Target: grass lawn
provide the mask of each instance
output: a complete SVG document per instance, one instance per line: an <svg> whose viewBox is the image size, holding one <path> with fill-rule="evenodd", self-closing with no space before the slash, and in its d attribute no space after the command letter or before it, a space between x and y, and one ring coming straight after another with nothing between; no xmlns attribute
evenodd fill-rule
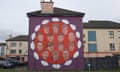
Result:
<svg viewBox="0 0 120 72"><path fill-rule="evenodd" d="M22 70L10 69L0 69L0 72L120 72L120 67L119 69L115 69L107 70L101 70L89 71L56 71L58 70L50 71L32 71Z"/></svg>

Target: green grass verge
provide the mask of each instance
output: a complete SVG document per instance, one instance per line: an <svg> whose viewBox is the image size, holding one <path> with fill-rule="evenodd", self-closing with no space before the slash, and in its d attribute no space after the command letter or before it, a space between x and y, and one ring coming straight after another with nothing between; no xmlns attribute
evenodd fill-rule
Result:
<svg viewBox="0 0 120 72"><path fill-rule="evenodd" d="M34 71L22 70L10 69L0 69L0 72L120 72L120 68L116 69L106 70L100 70L88 71L56 71L58 70L50 71Z"/></svg>

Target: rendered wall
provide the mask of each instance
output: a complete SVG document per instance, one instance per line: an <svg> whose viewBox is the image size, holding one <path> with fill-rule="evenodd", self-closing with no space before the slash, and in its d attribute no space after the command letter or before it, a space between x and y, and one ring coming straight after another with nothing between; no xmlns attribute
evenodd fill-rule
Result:
<svg viewBox="0 0 120 72"><path fill-rule="evenodd" d="M29 29L29 60L28 69L31 70L66 70L83 70L84 68L83 48L82 39L82 23L81 25L82 18L80 17L30 17L29 22L30 22Z"/></svg>

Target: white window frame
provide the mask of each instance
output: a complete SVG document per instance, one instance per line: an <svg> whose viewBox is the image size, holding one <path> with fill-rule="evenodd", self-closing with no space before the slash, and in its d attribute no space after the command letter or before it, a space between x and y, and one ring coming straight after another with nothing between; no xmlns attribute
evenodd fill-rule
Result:
<svg viewBox="0 0 120 72"><path fill-rule="evenodd" d="M114 31L110 31L108 32L109 34L109 38L114 38Z"/></svg>
<svg viewBox="0 0 120 72"><path fill-rule="evenodd" d="M111 51L115 51L115 43L111 43L109 44L110 50Z"/></svg>
<svg viewBox="0 0 120 72"><path fill-rule="evenodd" d="M10 47L16 47L17 45L17 43L15 42L11 42L10 45Z"/></svg>
<svg viewBox="0 0 120 72"><path fill-rule="evenodd" d="M118 31L118 38L120 38L120 31Z"/></svg>

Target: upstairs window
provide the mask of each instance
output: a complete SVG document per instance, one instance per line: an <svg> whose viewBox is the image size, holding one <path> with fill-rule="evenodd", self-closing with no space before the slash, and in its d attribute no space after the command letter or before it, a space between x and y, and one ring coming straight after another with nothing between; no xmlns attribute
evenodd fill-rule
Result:
<svg viewBox="0 0 120 72"><path fill-rule="evenodd" d="M23 53L22 52L22 50L19 50L19 54Z"/></svg>
<svg viewBox="0 0 120 72"><path fill-rule="evenodd" d="M4 56L5 54L5 47L3 45L1 48L1 56Z"/></svg>
<svg viewBox="0 0 120 72"><path fill-rule="evenodd" d="M109 38L114 38L114 31L109 31Z"/></svg>
<svg viewBox="0 0 120 72"><path fill-rule="evenodd" d="M96 31L88 31L88 41L96 41Z"/></svg>
<svg viewBox="0 0 120 72"><path fill-rule="evenodd" d="M19 45L19 47L22 47L22 42L20 42Z"/></svg>
<svg viewBox="0 0 120 72"><path fill-rule="evenodd" d="M9 45L12 47L16 47L16 42L13 42Z"/></svg>
<svg viewBox="0 0 120 72"><path fill-rule="evenodd" d="M119 52L120 50L120 42L119 44Z"/></svg>
<svg viewBox="0 0 120 72"><path fill-rule="evenodd" d="M110 48L111 51L115 51L115 44L113 43L111 43L109 44Z"/></svg>
<svg viewBox="0 0 120 72"><path fill-rule="evenodd" d="M10 50L10 54L16 54L16 50Z"/></svg>
<svg viewBox="0 0 120 72"><path fill-rule="evenodd" d="M120 31L118 31L118 38L120 38Z"/></svg>

